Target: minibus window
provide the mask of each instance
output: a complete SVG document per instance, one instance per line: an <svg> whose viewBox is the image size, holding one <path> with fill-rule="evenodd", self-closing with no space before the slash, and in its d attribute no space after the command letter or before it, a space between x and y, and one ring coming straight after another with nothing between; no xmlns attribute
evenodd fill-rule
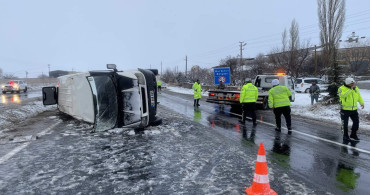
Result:
<svg viewBox="0 0 370 195"><path fill-rule="evenodd" d="M116 89L113 83L111 78L108 76L93 76L88 78L88 80L92 89L94 102L95 118L95 130L102 131L114 128L116 124L117 120L118 111L117 102L117 98Z"/></svg>

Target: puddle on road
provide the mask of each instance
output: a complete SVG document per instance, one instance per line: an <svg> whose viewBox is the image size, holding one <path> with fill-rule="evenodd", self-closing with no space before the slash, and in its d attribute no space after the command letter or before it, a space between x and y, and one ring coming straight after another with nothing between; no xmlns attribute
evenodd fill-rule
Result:
<svg viewBox="0 0 370 195"><path fill-rule="evenodd" d="M4 105L13 104L17 104L21 103L27 99L31 98L40 97L42 96L41 91L31 91L33 92L22 93L16 94L18 93L11 93L1 94L1 99L0 103Z"/></svg>

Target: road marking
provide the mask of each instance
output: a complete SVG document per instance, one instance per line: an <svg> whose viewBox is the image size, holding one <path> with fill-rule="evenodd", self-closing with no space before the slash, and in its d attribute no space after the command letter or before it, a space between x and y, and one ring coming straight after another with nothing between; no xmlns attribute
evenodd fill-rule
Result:
<svg viewBox="0 0 370 195"><path fill-rule="evenodd" d="M28 143L25 143L15 148L11 151L5 155L0 158L0 164L4 163L6 161L23 149L28 146L31 142L26 142ZM36 135L40 137L44 135L49 131L51 130L56 126L62 122L58 122L53 125L49 127L43 131Z"/></svg>
<svg viewBox="0 0 370 195"><path fill-rule="evenodd" d="M365 153L370 154L370 151L355 147L341 143L330 140L316 136L305 133L295 130L290 130L293 132L300 133L298 134L304 135L308 137L314 138L319 140L334 144L339 146L343 146L352 149L357 150L357 151ZM258 120L257 120L258 122L271 126L275 127L275 125L271 123L266 122ZM234 113L230 112L230 114L235 115L241 117L241 115ZM281 128L287 130L286 126ZM252 119L251 117L247 117L245 118Z"/></svg>
<svg viewBox="0 0 370 195"><path fill-rule="evenodd" d="M43 131L37 134L37 136L39 136L40 137L45 135L46 134L56 126L62 122L58 122L56 123Z"/></svg>
<svg viewBox="0 0 370 195"><path fill-rule="evenodd" d="M26 147L31 143L29 142L23 144L22 145L17 147L2 157L0 159L0 164L4 163L6 161L20 151Z"/></svg>

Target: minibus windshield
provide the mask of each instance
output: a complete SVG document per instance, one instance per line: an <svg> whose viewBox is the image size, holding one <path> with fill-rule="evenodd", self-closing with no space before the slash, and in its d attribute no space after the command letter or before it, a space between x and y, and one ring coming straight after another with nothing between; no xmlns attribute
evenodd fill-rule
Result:
<svg viewBox="0 0 370 195"><path fill-rule="evenodd" d="M93 93L93 97L95 114L95 130L102 131L114 128L116 124L118 112L117 99L116 89L111 78L107 74L102 76L91 76L87 78L89 82Z"/></svg>

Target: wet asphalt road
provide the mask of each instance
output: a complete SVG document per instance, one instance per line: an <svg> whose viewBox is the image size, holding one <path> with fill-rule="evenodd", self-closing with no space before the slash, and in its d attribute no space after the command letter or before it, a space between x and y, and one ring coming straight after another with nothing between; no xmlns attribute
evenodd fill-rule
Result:
<svg viewBox="0 0 370 195"><path fill-rule="evenodd" d="M6 94L0 93L1 98L0 101L0 109L5 109L15 107L20 105L20 104L35 100L35 98L38 98L42 96L41 90L30 90L26 92L14 93L7 92Z"/></svg>
<svg viewBox="0 0 370 195"><path fill-rule="evenodd" d="M370 179L370 138L365 135L360 135L361 140L359 143L353 142L343 143L339 125L306 119L293 115L292 120L293 133L289 136L286 129L280 133L274 132L274 118L271 110L257 110L257 119L259 123L257 127L253 128L251 122L246 121L246 125L240 125L238 121L240 112L236 110L230 110L230 106L225 106L222 111L218 105L205 102L206 97L203 97L199 109L194 109L191 95L176 94L168 91L160 97L161 104L177 112L182 113L196 121L211 128L219 128L222 134L229 137L235 132L241 134L247 142L257 145L262 142L265 146L268 162L273 164L274 176L287 174L293 177L295 181L303 180L303 184L323 192L329 192L335 194L369 194L370 190L368 186ZM284 117L281 124L285 124Z"/></svg>
<svg viewBox="0 0 370 195"><path fill-rule="evenodd" d="M233 114L227 106L222 112L217 105L207 103L202 100L199 110L192 107L192 96L166 92L159 95L160 104L158 114L164 121L162 125L144 130L129 130L116 129L106 132L91 133L91 125L83 123L60 114L56 111L47 111L22 123L12 132L15 136L7 142L0 144L0 188L1 194L205 194L244 194L244 189L251 186L259 142L263 142L266 150L271 187L280 194L369 194L368 186L370 165L369 138L360 134L362 141L355 146L361 150L350 148L351 142L346 145L341 143L341 138L337 125L293 117L293 133L289 136L286 130L277 134L269 124L273 121L271 111L258 111L259 125L254 129L249 121L244 126L238 123L237 111ZM29 138L29 135L37 135L38 139L18 139Z"/></svg>

